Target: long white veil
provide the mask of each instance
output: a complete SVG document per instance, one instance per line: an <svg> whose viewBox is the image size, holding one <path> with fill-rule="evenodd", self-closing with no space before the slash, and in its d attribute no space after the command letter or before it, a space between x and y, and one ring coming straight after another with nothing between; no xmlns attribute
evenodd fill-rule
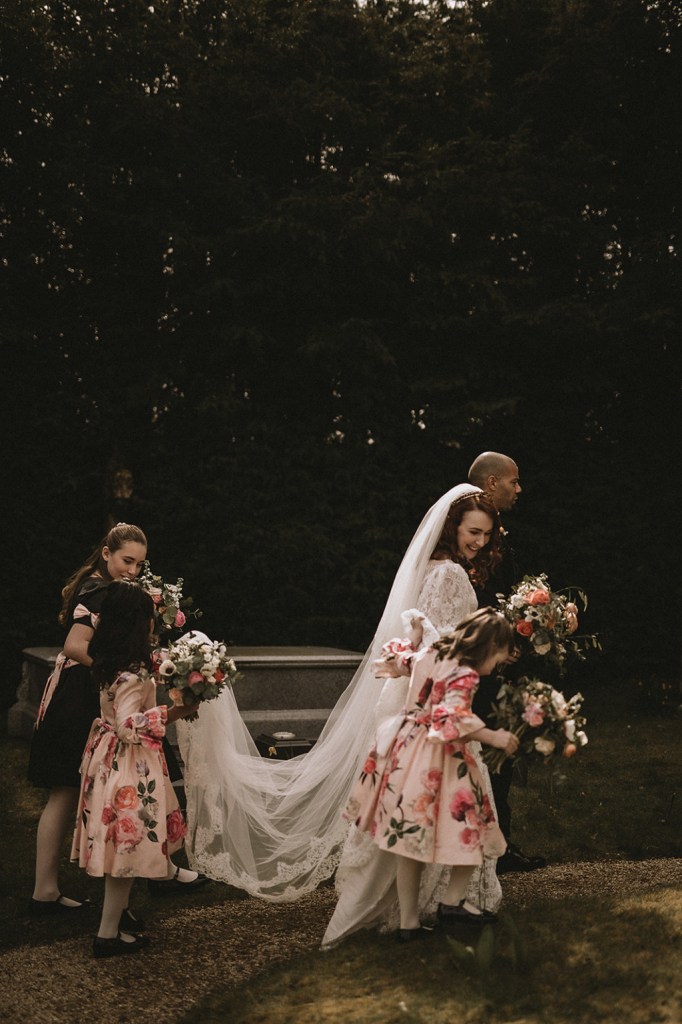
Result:
<svg viewBox="0 0 682 1024"><path fill-rule="evenodd" d="M429 510L417 530L399 567L375 636L353 678L335 706L315 746L308 753L286 761L272 761L261 757L242 719L230 688L200 711L196 722L178 722L178 737L185 768L188 826L187 851L191 867L269 901L291 901L316 888L336 867L349 825L340 817L363 757L372 743L376 721L374 711L385 681L373 676L372 661L380 656L382 643L402 633L401 613L415 605L426 568L453 501L480 489L462 483L445 493Z"/></svg>

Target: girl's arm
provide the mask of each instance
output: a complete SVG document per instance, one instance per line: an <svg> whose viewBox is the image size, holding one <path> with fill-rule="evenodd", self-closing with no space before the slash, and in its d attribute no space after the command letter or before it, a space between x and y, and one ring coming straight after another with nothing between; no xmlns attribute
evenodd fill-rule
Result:
<svg viewBox="0 0 682 1024"><path fill-rule="evenodd" d="M517 751L519 744L518 737L513 733L503 729L497 729L495 730L485 727L469 734L466 740L475 740L485 745L489 745L504 750L507 755L513 755Z"/></svg>
<svg viewBox="0 0 682 1024"><path fill-rule="evenodd" d="M172 706L168 707L167 712L167 725L177 720L182 719L198 711L201 702L197 701L196 703L182 707Z"/></svg>
<svg viewBox="0 0 682 1024"><path fill-rule="evenodd" d="M64 656L68 659L78 662L88 667L92 666L92 660L88 653L89 644L94 634L94 630L90 627L83 624L75 623L70 629L65 641L63 649Z"/></svg>
<svg viewBox="0 0 682 1024"><path fill-rule="evenodd" d="M157 750L161 748L161 741L164 735L169 709L164 705L145 708L143 699L144 689L142 679L136 673L131 672L121 675L116 686L114 699L116 732L122 741L132 744L139 744Z"/></svg>

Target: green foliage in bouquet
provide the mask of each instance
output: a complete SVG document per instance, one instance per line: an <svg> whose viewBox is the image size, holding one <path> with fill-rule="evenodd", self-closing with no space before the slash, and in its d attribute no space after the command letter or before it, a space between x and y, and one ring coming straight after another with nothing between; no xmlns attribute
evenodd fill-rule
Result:
<svg viewBox="0 0 682 1024"><path fill-rule="evenodd" d="M193 607L194 602L192 597L183 596L184 578L178 578L175 584L168 583L160 576L152 573L150 563L146 559L143 570L138 579L138 583L150 594L155 605L156 621L160 629L167 632L184 629L188 618L197 619L203 615L202 611Z"/></svg>

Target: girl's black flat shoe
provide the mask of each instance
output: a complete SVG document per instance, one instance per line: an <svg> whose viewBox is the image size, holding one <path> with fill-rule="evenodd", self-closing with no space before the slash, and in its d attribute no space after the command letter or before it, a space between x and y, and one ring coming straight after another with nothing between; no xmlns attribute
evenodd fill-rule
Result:
<svg viewBox="0 0 682 1024"><path fill-rule="evenodd" d="M105 958L114 956L134 953L150 945L150 940L148 936L139 935L135 935L133 941L129 942L122 939L119 935L112 938L105 938L97 936L93 939L93 954L95 958Z"/></svg>
<svg viewBox="0 0 682 1024"><path fill-rule="evenodd" d="M135 934L145 930L145 921L134 916L127 907L122 914L119 923L119 931Z"/></svg>
<svg viewBox="0 0 682 1024"><path fill-rule="evenodd" d="M463 923L481 926L497 922L497 915L487 910L482 910L478 913L474 913L466 909L463 900L457 905L451 905L439 903L437 911L437 915L438 921L442 924L450 924Z"/></svg>
<svg viewBox="0 0 682 1024"><path fill-rule="evenodd" d="M414 929L399 929L397 936L398 943L407 943L420 940L431 934L431 929L421 926Z"/></svg>
<svg viewBox="0 0 682 1024"><path fill-rule="evenodd" d="M57 914L75 914L84 910L91 909L93 905L89 899L80 900L74 905L65 904L61 902L64 897L60 894L55 900L44 901L31 898L29 909L31 916L49 916ZM71 899L76 899L72 897L65 897Z"/></svg>

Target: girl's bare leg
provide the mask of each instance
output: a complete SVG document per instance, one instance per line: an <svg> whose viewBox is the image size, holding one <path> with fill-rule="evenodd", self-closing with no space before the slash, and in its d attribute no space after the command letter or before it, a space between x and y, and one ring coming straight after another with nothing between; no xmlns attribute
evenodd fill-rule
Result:
<svg viewBox="0 0 682 1024"><path fill-rule="evenodd" d="M396 880L400 912L400 928L408 930L420 928L418 901L421 876L423 868L422 862L398 855L398 863Z"/></svg>
<svg viewBox="0 0 682 1024"><path fill-rule="evenodd" d="M77 808L79 792L76 787L57 787L51 790L46 804L39 821L36 839L36 854L35 883L33 898L38 901L56 901L60 895L58 876L63 845L68 832L73 830ZM64 905L76 907L80 905L76 901L63 897L61 901Z"/></svg>

